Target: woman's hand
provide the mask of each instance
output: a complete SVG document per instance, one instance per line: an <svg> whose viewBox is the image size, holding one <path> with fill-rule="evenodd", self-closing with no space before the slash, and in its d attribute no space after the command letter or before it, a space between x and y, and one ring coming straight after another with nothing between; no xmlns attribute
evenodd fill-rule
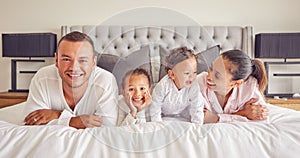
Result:
<svg viewBox="0 0 300 158"><path fill-rule="evenodd" d="M213 113L206 109L204 109L204 123L215 123L219 121L219 116L217 114Z"/></svg>
<svg viewBox="0 0 300 158"><path fill-rule="evenodd" d="M259 99L253 98L247 102L245 103L244 107L245 108L234 114L240 115L246 117L251 120L266 120L269 114L269 110L268 109L265 105L259 104L255 104L255 102Z"/></svg>

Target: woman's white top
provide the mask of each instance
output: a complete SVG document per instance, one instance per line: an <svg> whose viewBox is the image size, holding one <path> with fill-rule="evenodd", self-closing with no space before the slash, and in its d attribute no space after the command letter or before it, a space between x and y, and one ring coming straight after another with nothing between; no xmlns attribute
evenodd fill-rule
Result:
<svg viewBox="0 0 300 158"><path fill-rule="evenodd" d="M233 113L237 112L242 109L243 109L245 103L249 101L252 98L256 98L259 100L255 103L258 104L266 105L264 98L260 92L258 88L258 84L256 79L250 75L249 79L239 86L238 87L234 87L232 93L223 109L221 105L219 103L216 95L214 91L208 89L207 84L207 77L208 73L206 72L201 72L197 77L201 93L202 94L204 98L205 108L210 111L216 114L218 114L219 118L219 122L224 122L245 121L249 121L247 118L239 115L234 115Z"/></svg>

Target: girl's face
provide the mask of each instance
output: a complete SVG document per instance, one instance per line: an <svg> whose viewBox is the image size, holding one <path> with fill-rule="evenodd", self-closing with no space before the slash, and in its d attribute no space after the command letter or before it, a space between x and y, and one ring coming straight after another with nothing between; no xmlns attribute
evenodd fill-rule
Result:
<svg viewBox="0 0 300 158"><path fill-rule="evenodd" d="M207 83L208 88L222 95L225 95L229 93L232 88L241 84L242 80L232 81L232 74L228 71L233 68L234 70L234 66L227 60L222 58L222 56L219 56L213 63L211 68L208 70Z"/></svg>
<svg viewBox="0 0 300 158"><path fill-rule="evenodd" d="M168 74L170 77L174 82L176 86L179 90L185 87L186 88L190 87L195 80L196 79L197 71L197 65L196 58L194 57L192 57L176 64L173 68L173 69L168 71Z"/></svg>
<svg viewBox="0 0 300 158"><path fill-rule="evenodd" d="M125 78L125 82L124 87L122 91L123 97L124 95L125 100L128 105L130 104L130 100L136 107L145 103L145 95L148 94L150 95L151 94L151 90L148 79L145 75L141 74L137 75L138 74L132 74L134 75L129 75L129 76Z"/></svg>

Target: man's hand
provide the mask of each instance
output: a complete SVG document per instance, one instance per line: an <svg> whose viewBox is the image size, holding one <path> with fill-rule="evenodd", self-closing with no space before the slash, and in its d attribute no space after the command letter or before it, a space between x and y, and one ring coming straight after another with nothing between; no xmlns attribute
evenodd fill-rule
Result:
<svg viewBox="0 0 300 158"><path fill-rule="evenodd" d="M41 125L46 124L52 120L57 119L58 119L61 113L61 111L56 110L44 109L40 109L42 110L37 110L33 112L32 111L29 115L28 114L24 120L24 124L27 125Z"/></svg>
<svg viewBox="0 0 300 158"><path fill-rule="evenodd" d="M69 125L72 127L79 129L89 128L96 127L100 127L102 124L102 120L100 116L90 115L79 115L81 116L73 117L71 119Z"/></svg>
<svg viewBox="0 0 300 158"><path fill-rule="evenodd" d="M249 100L249 101L245 103L244 108L236 113L234 114L240 115L246 117L251 120L266 120L268 115L269 115L269 111L265 105L257 104L254 103L259 99L253 98Z"/></svg>

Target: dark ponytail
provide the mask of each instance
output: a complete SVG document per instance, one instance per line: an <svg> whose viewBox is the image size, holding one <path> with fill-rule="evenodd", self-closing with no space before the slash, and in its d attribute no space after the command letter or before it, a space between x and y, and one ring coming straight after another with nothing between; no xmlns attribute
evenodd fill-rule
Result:
<svg viewBox="0 0 300 158"><path fill-rule="evenodd" d="M260 92L263 93L266 87L267 83L267 78L265 69L264 65L261 60L256 59L252 60L247 54L239 50L230 50L221 54L224 60L228 60L231 65L229 71L232 75L232 80L240 80L238 79L248 80L249 76L252 76L256 78L258 83Z"/></svg>
<svg viewBox="0 0 300 158"><path fill-rule="evenodd" d="M253 71L252 70L251 76L255 77L257 79L259 87L260 92L263 93L267 85L268 81L267 82L267 77L265 67L262 61L257 59L253 59L255 60L252 60L252 65L253 63L252 67Z"/></svg>

